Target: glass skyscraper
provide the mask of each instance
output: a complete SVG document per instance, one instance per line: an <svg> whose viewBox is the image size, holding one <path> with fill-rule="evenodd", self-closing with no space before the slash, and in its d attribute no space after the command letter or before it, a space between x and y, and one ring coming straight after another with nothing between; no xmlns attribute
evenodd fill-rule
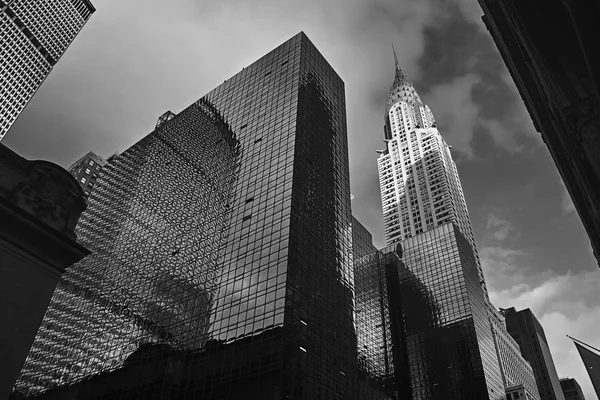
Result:
<svg viewBox="0 0 600 400"><path fill-rule="evenodd" d="M0 141L28 103L57 62L95 10L89 0L64 0L42 1L18 0L0 0Z"/></svg>
<svg viewBox="0 0 600 400"><path fill-rule="evenodd" d="M303 32L299 34L229 79L181 113L164 118L153 132L118 156L102 170L77 229L78 238L94 253L69 269L58 286L15 389L29 395L45 392L69 398L203 398L325 399L352 398L356 385L356 338L353 323L352 239L344 83Z"/></svg>
<svg viewBox="0 0 600 400"><path fill-rule="evenodd" d="M370 255L357 255L355 263L356 312L359 358L365 366L375 365L370 375L383 384L388 394L399 398L426 399L505 399L505 387L524 384L537 399L537 391L531 368L518 352L518 346L506 331L503 320L490 303L463 192L456 167L447 144L437 129L433 113L421 100L413 85L408 82L395 56L395 76L387 101L384 126L386 149L379 152L378 164L386 241L387 247ZM355 242L364 236L355 236Z"/></svg>

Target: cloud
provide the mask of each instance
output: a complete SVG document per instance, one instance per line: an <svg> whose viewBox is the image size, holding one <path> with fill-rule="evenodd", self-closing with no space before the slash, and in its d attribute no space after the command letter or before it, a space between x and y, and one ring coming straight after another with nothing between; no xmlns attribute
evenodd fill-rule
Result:
<svg viewBox="0 0 600 400"><path fill-rule="evenodd" d="M525 281L505 289L492 288L490 295L492 301L495 305L503 308L514 307L518 309L530 308L539 320L544 328L558 373L560 377L575 377L583 389L587 399L595 398L594 392L582 362L572 342L565 335L570 335L596 347L600 345L597 335L600 328L600 272L597 268L592 271L586 271L578 274L572 273L551 276L536 284L531 284Z"/></svg>
<svg viewBox="0 0 600 400"><path fill-rule="evenodd" d="M479 108L473 101L471 94L474 85L480 82L480 78L474 74L468 74L463 76L459 77L448 83L433 86L428 93L423 96L426 103L428 103L436 119L441 133L449 144L469 157L473 157L473 151L471 147L471 142L475 128L478 122Z"/></svg>
<svg viewBox="0 0 600 400"><path fill-rule="evenodd" d="M570 195L565 187L563 190L561 201L561 208L565 214L572 214L576 212L576 209Z"/></svg>
<svg viewBox="0 0 600 400"><path fill-rule="evenodd" d="M493 213L488 214L487 227L488 229L492 228L496 230L493 233L493 235L496 239L500 241L504 241L508 236L510 232L514 231L512 224L508 221L500 218Z"/></svg>
<svg viewBox="0 0 600 400"><path fill-rule="evenodd" d="M561 202L560 206L563 213L567 215L576 214L576 209L571 197L566 187L562 178L559 173L557 173L561 194Z"/></svg>
<svg viewBox="0 0 600 400"><path fill-rule="evenodd" d="M528 271L520 262L521 258L528 254L525 250L513 249L501 246L482 246L479 250L479 254L487 285L491 287L501 288L517 286L523 282Z"/></svg>

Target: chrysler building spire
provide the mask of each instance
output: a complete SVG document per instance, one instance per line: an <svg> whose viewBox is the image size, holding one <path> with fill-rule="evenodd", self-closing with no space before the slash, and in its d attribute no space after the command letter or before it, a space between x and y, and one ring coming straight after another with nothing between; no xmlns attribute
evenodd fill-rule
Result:
<svg viewBox="0 0 600 400"><path fill-rule="evenodd" d="M392 45L395 64L395 74L393 83L388 93L388 97L385 114L387 115L392 105L401 101L410 104L418 106L424 106L418 94L411 83L407 81L405 72L400 65L394 46Z"/></svg>
<svg viewBox="0 0 600 400"><path fill-rule="evenodd" d="M394 45L392 44L393 51L395 63L395 83L396 81L403 82L406 78L406 76L404 72L399 63L395 49Z"/></svg>

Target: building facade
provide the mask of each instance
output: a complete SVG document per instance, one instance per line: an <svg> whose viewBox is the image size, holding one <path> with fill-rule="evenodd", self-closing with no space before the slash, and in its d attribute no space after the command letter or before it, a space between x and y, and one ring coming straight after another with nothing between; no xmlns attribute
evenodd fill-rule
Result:
<svg viewBox="0 0 600 400"><path fill-rule="evenodd" d="M71 173L83 189L86 200L90 195L95 185L101 170L107 164L106 160L92 152L90 152L73 163L68 169L69 173Z"/></svg>
<svg viewBox="0 0 600 400"><path fill-rule="evenodd" d="M515 340L518 344L522 355L532 366L541 400L564 400L557 373L545 334L544 329L530 309L526 309L518 311L514 308L510 308L502 311L506 324L507 331Z"/></svg>
<svg viewBox="0 0 600 400"><path fill-rule="evenodd" d="M408 353L408 360L416 353L423 364L410 373L412 395L420 399L438 398L442 393L455 399L478 398L500 399L505 397L504 387L523 384L535 395L534 380L531 369L518 352L516 343L506 332L503 320L490 302L465 200L457 170L448 145L438 130L432 111L423 103L414 87L406 78L395 55L395 77L389 93L385 112L384 127L386 148L379 151L378 165L386 241L389 249L399 245L402 250L402 262L408 274L398 273L420 283L429 294L423 304L429 304L430 317L427 323L420 321L410 337L417 345L402 344ZM418 339L419 335L427 338L427 342ZM412 304L406 299L401 304Z"/></svg>
<svg viewBox="0 0 600 400"><path fill-rule="evenodd" d="M59 0L48 2L35 2L24 0L0 0L0 141L4 136L43 82L54 66L88 20L95 9L88 0Z"/></svg>
<svg viewBox="0 0 600 400"><path fill-rule="evenodd" d="M70 392L70 398L112 397L119 395L147 399L184 395L188 398L219 399L231 398L300 399L353 398L356 384L356 340L353 323L352 239L344 83L302 32L228 80L111 161L98 180L77 230L82 243L89 244L94 254L73 267L59 285L15 389L25 394ZM139 375L140 379L119 379Z"/></svg>
<svg viewBox="0 0 600 400"><path fill-rule="evenodd" d="M572 378L561 378L560 383L563 393L565 400L585 400L585 398L582 390L576 379Z"/></svg>
<svg viewBox="0 0 600 400"><path fill-rule="evenodd" d="M546 144L571 197L590 239L595 256L600 266L600 142L599 138L600 126L600 51L597 45L600 29L597 22L600 17L600 2L596 0L585 1L577 0L537 0L527 4L517 0L478 0L485 14L483 19L516 85L537 130Z"/></svg>
<svg viewBox="0 0 600 400"><path fill-rule="evenodd" d="M500 318L490 318L490 323L501 371L504 388L509 388L520 387L525 395L524 399L531 400L541 400L535 376L531 365L522 355L518 344L510 335L507 331L504 319L498 314L492 314Z"/></svg>
<svg viewBox="0 0 600 400"><path fill-rule="evenodd" d="M529 400L534 398L523 385L517 385L513 386L507 387L505 388L506 396L506 400Z"/></svg>

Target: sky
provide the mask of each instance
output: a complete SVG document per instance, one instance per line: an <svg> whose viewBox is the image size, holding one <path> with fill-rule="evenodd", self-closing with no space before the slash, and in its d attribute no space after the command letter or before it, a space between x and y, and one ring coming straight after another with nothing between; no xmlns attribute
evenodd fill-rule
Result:
<svg viewBox="0 0 600 400"><path fill-rule="evenodd" d="M124 150L152 131L157 119L166 110L178 112L298 32L304 31L345 82L353 214L372 232L376 246L384 246L382 213L376 164L376 149L383 149L383 118L387 92L394 78L393 43L406 74L435 115L441 133L453 148L492 301L497 307L531 308L545 329L559 376L577 378L588 400L596 399L591 383L568 334L600 348L600 270L592 254L590 243L545 145L537 133L496 48L481 21L482 12L475 0L323 0L286 1L282 0L224 1L94 0L97 10L1 143L27 158L49 160L66 167L90 150L104 157Z"/></svg>

